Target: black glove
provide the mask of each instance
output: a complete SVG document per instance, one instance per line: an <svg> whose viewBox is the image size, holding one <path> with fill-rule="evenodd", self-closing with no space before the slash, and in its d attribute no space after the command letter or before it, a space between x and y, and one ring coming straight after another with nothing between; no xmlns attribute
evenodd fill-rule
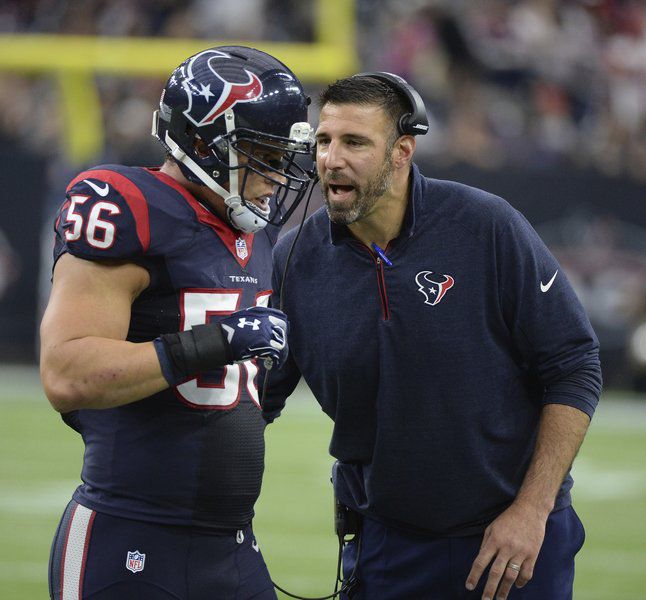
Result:
<svg viewBox="0 0 646 600"><path fill-rule="evenodd" d="M195 326L189 330L171 334L164 334L153 340L164 376L170 385L176 385L202 372L208 371L235 362L240 362L258 357L266 360L266 366L270 368L274 364L279 368L285 361L288 354L287 336L288 330L287 316L279 310L262 307L251 307L233 313L223 318L219 322Z"/></svg>
<svg viewBox="0 0 646 600"><path fill-rule="evenodd" d="M258 357L268 359L279 368L284 363L288 354L287 336L288 330L287 315L276 309L260 307L254 307L235 312L221 320L220 324L224 333L235 363Z"/></svg>

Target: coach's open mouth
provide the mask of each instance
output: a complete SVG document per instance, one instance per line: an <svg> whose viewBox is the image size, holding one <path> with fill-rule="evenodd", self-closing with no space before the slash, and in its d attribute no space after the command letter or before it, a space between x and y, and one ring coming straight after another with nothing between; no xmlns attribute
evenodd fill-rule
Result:
<svg viewBox="0 0 646 600"><path fill-rule="evenodd" d="M355 187L351 185L329 184L329 190L332 196L336 199L342 200L347 197L353 192L355 191Z"/></svg>

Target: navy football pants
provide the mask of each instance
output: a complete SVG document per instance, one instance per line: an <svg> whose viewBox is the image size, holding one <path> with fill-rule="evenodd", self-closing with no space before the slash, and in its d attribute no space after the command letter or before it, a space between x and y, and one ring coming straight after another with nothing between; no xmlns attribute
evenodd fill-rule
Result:
<svg viewBox="0 0 646 600"><path fill-rule="evenodd" d="M373 520L364 518L362 547L358 570L359 588L351 600L479 600L482 596L489 570L483 574L476 589L470 593L465 587L467 576L478 553L482 539L481 535L457 538L425 539L383 525ZM574 575L574 557L582 546L585 537L583 525L571 506L551 514L547 522L545 539L536 563L532 580L522 589L511 588L508 600L571 600ZM349 576L356 561L356 548L354 542L345 547L343 557L344 578Z"/></svg>
<svg viewBox="0 0 646 600"><path fill-rule="evenodd" d="M163 525L113 517L93 511L72 501L68 506L61 520L53 542L49 570L50 597L56 600L275 600L276 596L265 564L250 527L235 533L226 535L198 532L187 527Z"/></svg>

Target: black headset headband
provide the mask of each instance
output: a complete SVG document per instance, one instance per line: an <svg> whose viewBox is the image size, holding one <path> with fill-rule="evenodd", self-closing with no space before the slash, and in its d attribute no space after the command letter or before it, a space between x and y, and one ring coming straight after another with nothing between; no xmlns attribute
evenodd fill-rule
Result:
<svg viewBox="0 0 646 600"><path fill-rule="evenodd" d="M424 103L420 95L411 85L398 75L386 72L363 72L355 75L354 77L369 77L381 81L404 96L408 101L411 111L403 115L400 119L398 125L399 133L403 135L423 135L427 133L429 128L428 119Z"/></svg>

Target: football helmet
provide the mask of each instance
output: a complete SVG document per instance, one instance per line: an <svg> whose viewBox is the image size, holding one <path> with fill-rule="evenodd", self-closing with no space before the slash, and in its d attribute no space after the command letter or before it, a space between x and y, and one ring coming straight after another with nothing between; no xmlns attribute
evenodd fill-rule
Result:
<svg viewBox="0 0 646 600"><path fill-rule="evenodd" d="M189 181L207 186L224 199L231 224L242 232L252 233L261 229L268 223L281 225L285 223L305 194L313 176L312 161L313 131L307 120L307 107L309 102L298 79L282 62L259 50L240 46L223 46L208 49L188 58L172 72L162 92L159 110L154 111L152 133L162 143ZM245 188L250 170L271 181L275 191L271 200L261 208L245 197Z"/></svg>

